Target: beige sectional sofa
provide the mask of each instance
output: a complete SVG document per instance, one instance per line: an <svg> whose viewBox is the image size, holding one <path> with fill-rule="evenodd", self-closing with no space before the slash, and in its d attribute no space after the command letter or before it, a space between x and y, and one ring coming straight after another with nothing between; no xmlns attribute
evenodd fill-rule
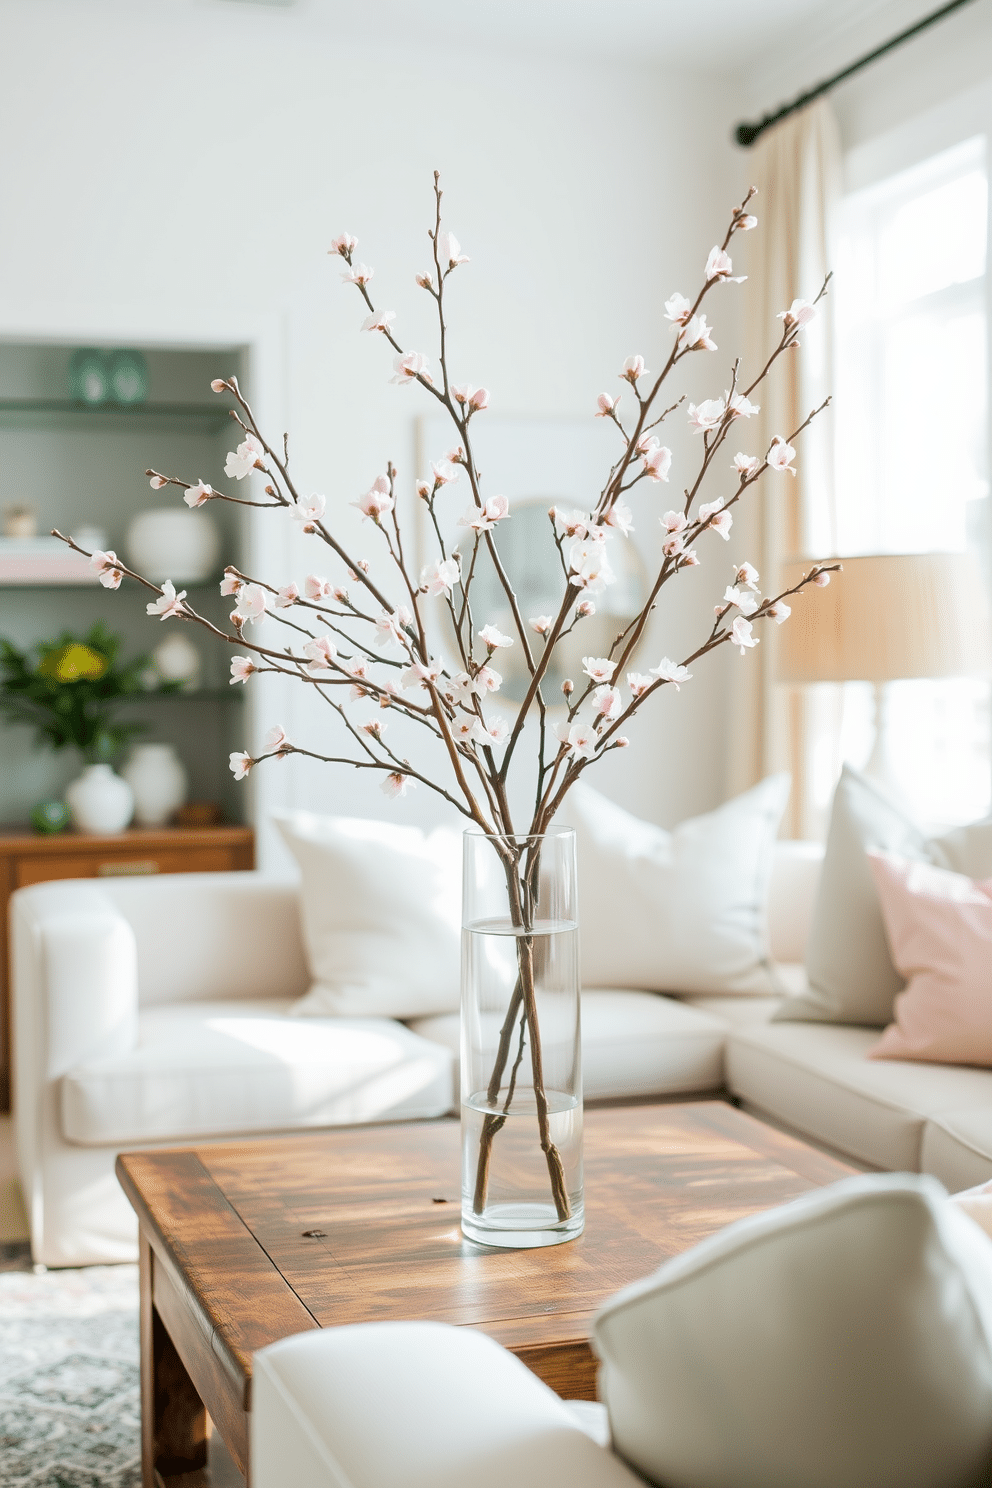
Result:
<svg viewBox="0 0 992 1488"><path fill-rule="evenodd" d="M128 1259L135 1254L135 1222L112 1173L119 1150L354 1123L438 1116L457 1107L458 1014L411 1020L291 1017L290 1009L308 985L295 887L253 874L213 874L111 882L73 881L21 889L12 899L16 1140L36 1262L65 1265ZM589 1100L681 1096L724 1090L750 1109L864 1165L932 1173L954 1191L992 1178L992 1071L868 1060L878 1030L816 1023L771 1023L777 999L751 996L664 996L635 989L583 990L584 1093ZM813 843L777 843L770 898L770 945L785 984L796 991L823 851Z"/></svg>

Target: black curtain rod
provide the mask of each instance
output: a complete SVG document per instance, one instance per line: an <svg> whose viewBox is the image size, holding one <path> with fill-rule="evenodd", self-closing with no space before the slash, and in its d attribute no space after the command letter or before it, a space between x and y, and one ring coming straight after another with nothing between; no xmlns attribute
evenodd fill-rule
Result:
<svg viewBox="0 0 992 1488"><path fill-rule="evenodd" d="M950 0L950 2L834 75L771 114L767 114L757 123L740 123L735 127L734 136L737 143L744 147L750 147L767 128L794 113L914 36L928 28L947 15L963 7L971 0Z"/></svg>

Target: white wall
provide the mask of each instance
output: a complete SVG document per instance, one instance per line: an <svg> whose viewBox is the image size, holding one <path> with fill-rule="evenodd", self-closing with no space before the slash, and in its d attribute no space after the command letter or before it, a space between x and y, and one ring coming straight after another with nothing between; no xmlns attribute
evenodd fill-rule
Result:
<svg viewBox="0 0 992 1488"><path fill-rule="evenodd" d="M300 12L180 0L162 6L109 0L7 0L0 8L8 67L1 96L3 233L0 237L0 335L71 334L151 341L255 341L259 410L290 427L298 481L343 511L391 456L410 478L419 392L387 386L385 345L357 332L360 308L325 252L335 231L357 233L381 299L397 312L409 343L430 351L426 297L413 285L413 270L425 265L433 167L442 170L451 224L472 259L454 287L452 347L459 375L492 389L494 414L585 416L630 351L655 359L669 343L661 302L676 288L688 292L726 218L738 168L726 134L740 107L733 86L638 65L557 60L334 38L333 28ZM722 799L727 718L719 657L678 696L666 697L608 778L611 794L656 820L675 821ZM354 774L293 764L275 767L255 787L262 802L279 797L315 807L423 816L423 795L390 809L378 791L356 791ZM658 647L676 656L698 635L735 555L714 542L716 565L690 576L694 621L673 615ZM738 338L730 289L715 315L721 348L690 395L720 391ZM641 524L654 545L654 515L670 505L671 488L653 488ZM281 550L262 525L258 544ZM256 715L255 738L269 721Z"/></svg>

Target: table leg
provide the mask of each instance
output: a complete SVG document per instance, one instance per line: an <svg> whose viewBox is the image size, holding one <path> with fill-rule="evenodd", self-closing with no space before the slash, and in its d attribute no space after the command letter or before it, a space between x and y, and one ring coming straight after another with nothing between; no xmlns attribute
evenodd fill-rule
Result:
<svg viewBox="0 0 992 1488"><path fill-rule="evenodd" d="M143 1235L140 1240L140 1309L142 1488L196 1488L209 1483L207 1468L207 1412L153 1304L153 1272L155 1257Z"/></svg>

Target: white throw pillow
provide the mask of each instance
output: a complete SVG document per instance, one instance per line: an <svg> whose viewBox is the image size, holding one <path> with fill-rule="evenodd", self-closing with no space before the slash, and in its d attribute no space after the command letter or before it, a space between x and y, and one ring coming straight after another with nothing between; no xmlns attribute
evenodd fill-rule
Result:
<svg viewBox="0 0 992 1488"><path fill-rule="evenodd" d="M292 1009L301 1016L383 1016L409 1018L458 1010L460 991L460 896L462 845L460 832L440 828L428 835L417 828L364 819L326 818L300 811L276 815L277 826L301 868L304 941L314 986Z"/></svg>
<svg viewBox="0 0 992 1488"><path fill-rule="evenodd" d="M992 877L992 820L981 821L932 838L867 778L845 765L834 794L825 854L806 952L808 991L788 999L775 1016L776 1021L815 1021L878 1026L892 1022L894 999L906 983L893 964L877 891L867 857L869 851L889 852L906 859L922 861L975 879Z"/></svg>
<svg viewBox="0 0 992 1488"><path fill-rule="evenodd" d="M585 986L636 988L666 992L767 995L781 992L771 964L768 943L767 904L774 843L789 792L789 776L780 773L708 814L686 821L670 832L634 817L585 784L577 784L568 795L560 817L576 829L577 841L582 981Z"/></svg>
<svg viewBox="0 0 992 1488"><path fill-rule="evenodd" d="M609 1409L614 1449L650 1480L674 1488L757 1488L801 1484L805 1488L972 1488L989 1483L992 1464L992 1242L949 1202L936 1180L908 1175L864 1175L812 1193L784 1207L736 1223L611 1299L596 1318L595 1345L602 1362L599 1390Z"/></svg>

